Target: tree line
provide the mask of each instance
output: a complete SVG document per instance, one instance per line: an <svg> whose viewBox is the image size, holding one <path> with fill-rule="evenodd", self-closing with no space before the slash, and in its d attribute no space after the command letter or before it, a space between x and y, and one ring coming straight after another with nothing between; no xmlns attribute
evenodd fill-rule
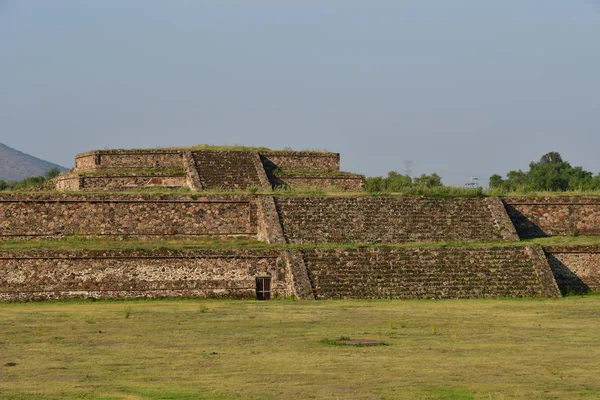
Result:
<svg viewBox="0 0 600 400"><path fill-rule="evenodd" d="M17 180L12 180L7 182L3 180L0 180L0 191L9 190L21 190L26 189L43 184L47 181L54 178L60 174L60 170L56 167L52 167L42 176L29 177L19 181Z"/></svg>
<svg viewBox="0 0 600 400"><path fill-rule="evenodd" d="M543 155L538 162L530 162L528 171L515 170L509 171L505 179L496 173L490 177L489 186L492 189L499 189L505 191L517 191L521 192L540 191L571 191L576 190L589 191L600 190L600 174L595 175L591 172L584 170L581 166L574 167L568 162L563 160L559 152L550 152Z"/></svg>
<svg viewBox="0 0 600 400"><path fill-rule="evenodd" d="M568 162L563 159L559 152L552 151L543 155L538 162L530 162L528 171L512 170L507 173L505 179L497 173L491 176L489 182L489 188L496 193L508 192L563 191L600 191L600 174L594 174L578 166L574 167ZM457 188L443 185L440 175L436 173L429 175L424 174L419 177L412 178L408 175L399 174L395 171L390 171L386 177L372 177L366 178L366 191L374 193L409 193L428 195L432 191L438 194L461 195L466 195L475 189L483 196L482 188Z"/></svg>
<svg viewBox="0 0 600 400"><path fill-rule="evenodd" d="M400 174L395 171L389 171L386 177L372 177L366 178L366 190L369 192L402 192L417 188L439 188L444 186L441 177L436 172L430 175L422 174L421 176L413 178L408 175L404 175Z"/></svg>

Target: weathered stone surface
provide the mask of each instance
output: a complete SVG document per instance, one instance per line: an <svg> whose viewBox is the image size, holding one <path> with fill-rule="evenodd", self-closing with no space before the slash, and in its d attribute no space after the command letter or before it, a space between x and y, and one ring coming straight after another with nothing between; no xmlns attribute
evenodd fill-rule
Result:
<svg viewBox="0 0 600 400"><path fill-rule="evenodd" d="M287 291L293 293L298 298L304 300L314 300L315 296L305 261L304 261L302 252L295 250L288 250L284 252L283 257L286 263L288 270L288 283L291 287Z"/></svg>
<svg viewBox="0 0 600 400"><path fill-rule="evenodd" d="M68 175L63 177L59 177L56 182L56 188L61 190L102 191L116 191L141 188L153 188L157 187L172 188L179 188L188 187L188 183L185 174L144 173L131 174L109 175Z"/></svg>
<svg viewBox="0 0 600 400"><path fill-rule="evenodd" d="M525 247L448 248L394 248L348 249L312 249L302 250L313 289L317 299L363 298L457 298L554 296L552 288L545 288L546 282L540 278Z"/></svg>
<svg viewBox="0 0 600 400"><path fill-rule="evenodd" d="M570 246L547 246L543 248L557 283L561 291L567 293L572 292L577 293L586 292L590 290L596 291L600 290L600 246L568 245Z"/></svg>
<svg viewBox="0 0 600 400"><path fill-rule="evenodd" d="M338 153L320 152L274 151L268 152L260 152L260 156L266 169L271 170L277 169L291 171L295 170L310 171L340 171L340 156Z"/></svg>
<svg viewBox="0 0 600 400"><path fill-rule="evenodd" d="M0 198L0 239L18 239L34 237L60 237L68 235L139 236L246 236L255 237L257 233L256 206L249 197L237 196L207 196L203 197L184 195L65 195L20 195L2 194Z"/></svg>
<svg viewBox="0 0 600 400"><path fill-rule="evenodd" d="M199 191L202 189L202 185L200 179L197 168L195 166L195 161L193 155L191 151L183 151L183 157L184 167L186 171L186 175L187 187L194 191Z"/></svg>
<svg viewBox="0 0 600 400"><path fill-rule="evenodd" d="M345 190L362 190L364 186L364 176L348 174L344 177L325 177L321 174L313 174L309 172L339 171L339 154L322 152L272 151L265 152L213 150L144 149L131 150L98 150L80 154L76 158L76 167L71 174L59 178L56 189L63 190L118 190L123 186L143 188L147 186L142 178L121 183L117 178L92 178L85 175L92 170L136 170L185 168L185 184L179 185L197 191L205 189L230 189L243 190L252 187L264 189L285 184L292 187L316 187L323 188L333 186ZM287 177L285 181L271 179L272 175L266 173L275 169L301 172ZM130 176L137 175L131 171Z"/></svg>
<svg viewBox="0 0 600 400"><path fill-rule="evenodd" d="M483 241L512 240L500 231L485 199L443 199L404 197L348 197L315 197L282 196L274 198L282 222L286 239L290 243L393 243L428 241Z"/></svg>
<svg viewBox="0 0 600 400"><path fill-rule="evenodd" d="M133 169L164 168L181 167L183 164L183 151L179 150L157 149L156 150L149 149L145 150L97 150L76 155L76 169L81 171L85 170L102 169Z"/></svg>
<svg viewBox="0 0 600 400"><path fill-rule="evenodd" d="M272 244L286 244L279 216L272 196L258 196L253 199L256 203L257 213L257 221L258 225L257 230L257 239Z"/></svg>
<svg viewBox="0 0 600 400"><path fill-rule="evenodd" d="M159 297L170 296L235 297L255 297L255 277L260 276L271 276L272 296L287 296L287 270L277 263L281 253L265 250L218 250L170 251L163 250L149 251L107 251L26 251L0 252L0 299L40 299L82 297Z"/></svg>
<svg viewBox="0 0 600 400"><path fill-rule="evenodd" d="M527 246L525 249L532 262L533 267L544 290L544 295L547 297L560 297L561 294L552 270L544 252L541 247L535 246Z"/></svg>
<svg viewBox="0 0 600 400"><path fill-rule="evenodd" d="M497 197L491 197L484 200L487 203L491 213L494 220L495 225L503 239L507 241L519 241L520 239L512 222L501 199Z"/></svg>
<svg viewBox="0 0 600 400"><path fill-rule="evenodd" d="M600 235L600 198L596 197L534 197L528 198L522 197L502 198L507 211L520 237L529 238L552 236L589 235Z"/></svg>
<svg viewBox="0 0 600 400"><path fill-rule="evenodd" d="M365 190L365 179L363 175L353 174L316 174L304 173L302 174L288 174L271 177L271 181L274 187L282 186L290 188L306 188L306 187L323 189L334 188L343 190L356 192Z"/></svg>

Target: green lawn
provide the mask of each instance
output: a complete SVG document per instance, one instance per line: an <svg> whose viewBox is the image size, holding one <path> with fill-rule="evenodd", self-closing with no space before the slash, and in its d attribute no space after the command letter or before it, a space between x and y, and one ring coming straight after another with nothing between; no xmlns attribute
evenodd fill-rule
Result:
<svg viewBox="0 0 600 400"><path fill-rule="evenodd" d="M161 300L38 303L0 303L0 399L52 399L75 398L124 399L389 399L509 399L600 398L600 296L592 296L537 300L359 301L303 301L277 300L267 301ZM332 345L327 342L341 337L381 340L388 346L362 347Z"/></svg>

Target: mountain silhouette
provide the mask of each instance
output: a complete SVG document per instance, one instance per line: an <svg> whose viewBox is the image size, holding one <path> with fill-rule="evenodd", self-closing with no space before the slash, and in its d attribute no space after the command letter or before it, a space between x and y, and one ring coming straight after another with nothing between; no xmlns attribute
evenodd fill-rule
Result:
<svg viewBox="0 0 600 400"><path fill-rule="evenodd" d="M35 157L24 153L1 143L0 144L0 180L8 181L15 180L21 180L33 176L38 176L43 175L50 169L54 167L58 168L63 172L69 171L68 169L58 165Z"/></svg>

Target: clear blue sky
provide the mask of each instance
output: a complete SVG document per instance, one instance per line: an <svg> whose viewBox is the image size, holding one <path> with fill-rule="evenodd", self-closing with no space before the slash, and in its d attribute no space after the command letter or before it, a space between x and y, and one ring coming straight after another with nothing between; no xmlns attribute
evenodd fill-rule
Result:
<svg viewBox="0 0 600 400"><path fill-rule="evenodd" d="M598 174L600 167L600 0L390 0L287 1L81 0L0 0L0 142L71 168L76 153L94 149L193 145L198 143L262 145L274 148L327 149L342 153L342 169L374 176L405 169L404 160L412 160L413 174L438 172L446 184L461 185L473 174L486 183L491 174L522 168L548 151L559 151L567 161Z"/></svg>

